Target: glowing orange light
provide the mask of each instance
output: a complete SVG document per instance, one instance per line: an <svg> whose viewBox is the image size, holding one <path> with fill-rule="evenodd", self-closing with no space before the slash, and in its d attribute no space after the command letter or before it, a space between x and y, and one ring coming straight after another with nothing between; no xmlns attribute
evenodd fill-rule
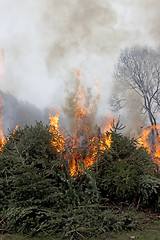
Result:
<svg viewBox="0 0 160 240"><path fill-rule="evenodd" d="M57 152L61 153L63 151L64 147L64 145L65 141L60 132L59 129L60 126L58 122L59 122L59 114L57 113L56 112L55 116L54 116L50 114L49 118L50 122L49 125L50 125L50 129L49 130L51 134L52 132L53 137L53 141L51 142L52 146L56 148Z"/></svg>
<svg viewBox="0 0 160 240"><path fill-rule="evenodd" d="M5 138L3 133L2 124L2 111L3 113L2 104L2 95L0 92L0 150L1 152L5 144ZM0 79L1 81L3 71L4 71L3 67L4 67L5 58L5 54L3 50L2 49L1 55L2 59L0 63Z"/></svg>
<svg viewBox="0 0 160 240"><path fill-rule="evenodd" d="M159 134L160 127L159 125L157 126L152 125L151 127L147 127L143 128L143 130L140 137L139 137L137 141L139 146L144 146L142 147L146 148L147 152L152 156L154 161L160 166L160 136L155 134L158 132ZM154 146L152 143L151 145L151 140L149 139L152 131L154 131L156 138L155 136L154 142Z"/></svg>
<svg viewBox="0 0 160 240"><path fill-rule="evenodd" d="M13 133L14 135L16 131L19 127L19 124L18 126L17 124L13 131Z"/></svg>
<svg viewBox="0 0 160 240"><path fill-rule="evenodd" d="M74 132L72 137L70 136L67 138L61 138L62 134L59 130L59 115L57 112L54 117L50 115L49 120L50 118L50 131L54 136L54 141L52 142L52 146L56 147L58 153L63 153L63 157L65 158L69 165L70 169L70 176L77 176L78 173L81 173L85 170L82 168L87 168L93 165L97 160L100 155L106 150L110 148L112 142L111 135L108 131L108 126L112 125L109 123L106 124L103 133L98 134L98 129L92 129L90 125L95 111L95 105L98 100L97 93L95 99L91 101L82 85L79 80L82 74L78 71L75 72L76 78L76 92L75 96L73 100L74 112ZM67 144L68 151L63 152L65 144Z"/></svg>

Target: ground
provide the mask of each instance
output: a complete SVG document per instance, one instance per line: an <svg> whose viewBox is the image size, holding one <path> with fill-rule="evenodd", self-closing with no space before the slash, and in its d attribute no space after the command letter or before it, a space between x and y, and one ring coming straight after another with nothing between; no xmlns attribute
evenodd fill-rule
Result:
<svg viewBox="0 0 160 240"><path fill-rule="evenodd" d="M160 218L158 219L157 217L157 220L151 220L150 218L150 221L146 220L148 221L140 226L139 229L125 232L124 231L119 233L108 233L97 238L92 240L132 240L136 239L141 240L160 240ZM62 240L59 238L55 238L51 236L45 236L40 238L36 237L30 237L17 235L11 234L0 234L0 240Z"/></svg>

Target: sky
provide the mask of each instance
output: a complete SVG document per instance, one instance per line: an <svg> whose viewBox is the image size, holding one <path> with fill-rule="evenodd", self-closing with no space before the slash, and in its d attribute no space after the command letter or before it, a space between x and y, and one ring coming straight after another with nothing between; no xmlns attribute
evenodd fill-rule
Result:
<svg viewBox="0 0 160 240"><path fill-rule="evenodd" d="M5 52L5 59L4 70L0 85L0 89L5 92L11 94L19 100L27 101L42 109L47 107L59 108L64 101L66 90L71 88L71 80L75 79L74 72L78 70L81 74L83 84L89 87L93 87L97 78L102 80L100 91L101 96L99 109L108 109L107 99L112 90L112 75L114 70L114 66L122 49L136 45L155 46L159 44L160 32L160 17L159 13L160 5L160 1L154 0L71 0L0 0L0 50Z"/></svg>

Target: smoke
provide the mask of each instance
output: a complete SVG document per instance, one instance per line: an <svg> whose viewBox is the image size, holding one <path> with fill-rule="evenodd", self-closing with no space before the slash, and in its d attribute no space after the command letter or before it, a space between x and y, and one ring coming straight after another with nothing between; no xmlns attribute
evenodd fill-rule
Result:
<svg viewBox="0 0 160 240"><path fill-rule="evenodd" d="M89 87L85 89L81 82L81 73L77 71L76 73L75 71L75 80L71 82L73 83L68 85L71 87L68 89L67 93L63 107L63 111L66 117L67 123L68 121L69 130L71 133L75 133L80 136L86 135L84 134L84 130L85 131L89 133L93 132L94 128L95 128L96 122L97 106L99 98L99 86L98 81L95 86L96 86L95 91L91 91L93 90Z"/></svg>
<svg viewBox="0 0 160 240"><path fill-rule="evenodd" d="M101 1L94 0L90 1L90 0L83 1L77 0L78 1L68 0L69 1L63 0L60 1L56 0L52 1L49 0L45 3L46 7L44 11L42 20L43 24L43 32L48 43L47 50L46 61L48 69L51 71L58 62L61 58L68 59L69 55L74 55L75 57L85 51L96 54L101 55L110 54L117 45L117 42L120 42L123 37L124 31L115 30L114 27L117 21L117 17L115 12L109 2L110 1L99 0Z"/></svg>
<svg viewBox="0 0 160 240"><path fill-rule="evenodd" d="M148 0L144 0L140 1L136 0L135 2L135 6L137 10L137 15L138 19L137 20L143 24L143 27L148 34L149 35L153 38L155 42L159 43L160 39L160 17L159 13L160 3L158 0L152 0L154 1Z"/></svg>
<svg viewBox="0 0 160 240"><path fill-rule="evenodd" d="M0 93L2 94L3 102L2 121L3 124L2 125L4 134L7 135L13 131L16 125L20 125L18 126L22 128L26 125L33 125L37 122L35 121L41 121L45 124L48 124L49 120L48 119L48 111L47 109L42 111L33 105L27 102L18 101L16 98L9 94L4 93Z"/></svg>
<svg viewBox="0 0 160 240"><path fill-rule="evenodd" d="M136 29L131 29L121 20L125 17L117 10L116 5L108 0L87 0L83 1L79 0L37 0L33 1L15 0L13 5L13 0L1 0L0 7L0 47L4 49L6 53L6 59L5 72L1 89L12 94L20 100L26 100L41 108L54 104L60 105L61 98L57 94L58 91L64 92L64 79L66 79L70 70L70 65L86 73L87 77L86 81L93 82L93 76L96 75L100 78L106 78L104 85L108 95L113 63L121 47L125 45L132 40L133 43L140 38L140 31ZM61 93L62 98L64 93Z"/></svg>
<svg viewBox="0 0 160 240"><path fill-rule="evenodd" d="M139 130L143 127L145 122L146 122L145 116L141 114L142 103L143 105L142 99L138 94L134 93L128 93L126 97L127 101L125 108L125 112L122 113L122 119L124 126L126 126L125 130L124 128L124 133L133 137L137 137L139 133Z"/></svg>
<svg viewBox="0 0 160 240"><path fill-rule="evenodd" d="M111 1L107 0L30 0L13 0L0 0L0 49L4 49L6 56L6 63L4 67L4 73L0 88L4 92L12 95L20 102L28 102L41 109L48 107L52 107L59 108L64 101L65 89L65 80L70 81L70 72L76 68L83 72L85 76L84 84L87 90L87 86L93 85L94 76L105 80L102 85L101 92L101 96L98 108L102 112L109 110L106 100L111 90L113 67L116 60L122 48L136 44L149 44L154 45L159 39L159 13L158 11L160 3L156 0L151 1L149 0L136 1L128 0L115 0Z"/></svg>
<svg viewBox="0 0 160 240"><path fill-rule="evenodd" d="M112 93L113 93L113 96L117 96L117 102L116 99L110 99L110 103L114 112L115 115L119 114L119 119L121 124L125 127L123 131L124 134L127 135L134 137L136 137L138 136L140 128L146 124L146 116L142 114L142 109L143 101L141 97L135 92L127 90L127 88L124 92L123 89L121 93L118 91L121 91L121 88L118 83L115 83L114 86ZM122 101L119 106L119 100ZM122 105L123 107L121 108L120 106ZM117 118L118 116L114 117ZM118 113L117 111L118 109Z"/></svg>

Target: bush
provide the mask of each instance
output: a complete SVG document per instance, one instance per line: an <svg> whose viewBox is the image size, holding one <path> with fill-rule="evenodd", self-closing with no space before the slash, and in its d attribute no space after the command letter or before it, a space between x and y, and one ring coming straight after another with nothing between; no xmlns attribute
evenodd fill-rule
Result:
<svg viewBox="0 0 160 240"><path fill-rule="evenodd" d="M41 123L37 123L34 127L30 127L26 126L24 129L20 129L11 135L3 150L2 154L0 156L0 175L1 187L0 191L1 197L0 208L3 212L3 216L7 218L7 226L9 226L16 231L31 232L35 225L38 226L43 219L45 222L48 218L48 212L52 211L56 213L57 209L66 208L66 199L65 197L66 191L69 187L69 183L70 179L68 170L64 171L67 167L67 163L62 161L62 160L57 153L56 149L52 148L50 142L54 139L49 132L49 128ZM21 224L25 218L25 224ZM62 171L62 165L63 163L63 170ZM23 225L23 229L20 227ZM47 215L45 215L46 211Z"/></svg>
<svg viewBox="0 0 160 240"><path fill-rule="evenodd" d="M138 202L138 200L143 191L146 191L148 195L148 199L152 199L152 194L149 192L153 190L151 185L146 189L145 181L142 184L142 179L154 179L156 184L158 184L158 180L156 176L153 176L155 166L151 157L143 147L137 148L136 141L120 134L113 130L112 135L112 140L113 142L110 149L101 156L95 166L95 172L97 168L98 170L96 173L97 185L103 197L108 197L117 203L121 202L125 202L132 203L133 199L135 202L135 196ZM158 189L158 185L154 185L154 190ZM158 196L158 190L154 192ZM147 200L145 203L147 207L148 205Z"/></svg>
<svg viewBox="0 0 160 240"><path fill-rule="evenodd" d="M71 178L69 172L69 167L67 161L63 159L63 154L58 154L56 148L51 145L51 141L55 141L57 137L58 133L53 135L49 132L49 127L45 126L41 123L36 123L36 126L27 126L23 129L18 129L13 135L12 133L0 156L0 204L1 216L5 221L4 226L16 232L35 234L42 232L46 232L50 234L59 234L74 239L78 239L82 237L90 237L97 236L107 231L125 229L128 224L124 215L110 210L108 203L104 202L103 198L109 197L111 202L116 202L117 205L123 202L131 203L136 195L137 201L141 198L141 203L145 206L151 206L155 199L154 209L159 209L159 179L153 175L153 167L151 159L147 152L142 148L137 149L135 140L123 136L115 131L112 131L112 138L113 142L111 148L103 152L95 165L81 173L75 178Z"/></svg>
<svg viewBox="0 0 160 240"><path fill-rule="evenodd" d="M138 175L136 169L132 166L127 163L123 160L119 161L114 161L109 165L107 170L105 174L106 174L103 180L100 181L100 188L102 193L104 197L108 195L112 199L117 202L126 201L131 201L135 195L136 193L138 182Z"/></svg>
<svg viewBox="0 0 160 240"><path fill-rule="evenodd" d="M35 204L41 207L50 207L54 206L55 202L59 205L59 201L57 201L58 193L56 193L57 188L61 187L63 189L66 183L65 175L62 169L62 160L58 156L55 149L50 147L51 137L47 127L43 127L42 123L37 123L35 127L30 127L26 126L23 130L19 129L16 133L11 135L8 142L7 142L1 155L0 156L0 160L1 164L0 169L2 185L2 190L4 197L3 205L0 206L7 209L8 204L19 207L29 207Z"/></svg>
<svg viewBox="0 0 160 240"><path fill-rule="evenodd" d="M143 175L139 177L139 183L138 190L138 194L141 200L141 203L145 205L146 206L155 207L155 208L157 207L159 203L160 191L160 179L152 175Z"/></svg>
<svg viewBox="0 0 160 240"><path fill-rule="evenodd" d="M13 134L9 138L0 157L0 174L1 187L0 191L1 197L1 216L6 219L5 226L11 230L17 232L35 234L45 231L49 233L62 233L68 235L76 234L76 230L80 232L85 229L91 229L90 236L94 235L95 231L100 232L99 225L107 229L120 229L124 223L118 224L121 217L116 215L110 211L111 216L107 219L115 219L108 221L108 225L105 226L107 220L102 220L108 218L104 215L103 211L99 209L99 193L94 172L86 169L83 174L79 175L78 178L71 179L67 163L50 144L54 137L49 133L49 128L41 123L37 123L34 127L27 126L23 129L19 129ZM72 228L76 229L74 233ZM104 221L104 225L100 221Z"/></svg>

